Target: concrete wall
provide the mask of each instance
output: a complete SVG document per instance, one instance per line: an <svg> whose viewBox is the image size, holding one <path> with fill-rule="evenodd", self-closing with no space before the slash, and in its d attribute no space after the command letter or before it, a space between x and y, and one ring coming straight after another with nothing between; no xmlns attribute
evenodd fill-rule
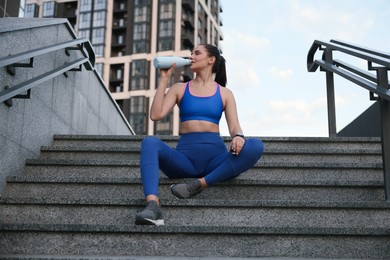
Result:
<svg viewBox="0 0 390 260"><path fill-rule="evenodd" d="M381 125L380 112L379 102L375 102L360 115L349 124L337 133L337 136L342 137L382 137L381 129Z"/></svg>
<svg viewBox="0 0 390 260"><path fill-rule="evenodd" d="M94 71L88 71L83 67L82 72L73 71L67 72L67 77L63 75L58 76L32 89L31 94L31 99L13 99L13 105L9 107L3 103L0 104L0 193L4 188L6 177L10 175L22 175L26 159L38 158L41 146L48 145L52 142L54 134L89 134L112 135L133 135L132 130L116 103L107 90L99 75ZM74 39L75 35L66 19L35 19L13 18L0 18L0 59L10 55L37 48ZM66 62L82 56L81 52L77 50L72 52L70 57L62 50L38 56L34 60L34 68L16 68L16 75L12 76L7 73L5 67L0 67L0 92L7 86L11 87L62 65Z"/></svg>

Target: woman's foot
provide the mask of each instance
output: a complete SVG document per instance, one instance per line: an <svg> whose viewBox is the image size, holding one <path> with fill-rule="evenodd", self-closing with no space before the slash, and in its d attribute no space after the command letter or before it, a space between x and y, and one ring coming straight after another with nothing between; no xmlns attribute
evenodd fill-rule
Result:
<svg viewBox="0 0 390 260"><path fill-rule="evenodd" d="M173 185L171 186L171 190L172 194L181 199L187 199L196 195L203 191L204 188L199 178L188 183L178 184Z"/></svg>
<svg viewBox="0 0 390 260"><path fill-rule="evenodd" d="M155 225L159 226L160 225L164 225L162 210L161 208L155 200L150 200L147 204L145 208L142 212L137 213L135 223L137 225Z"/></svg>

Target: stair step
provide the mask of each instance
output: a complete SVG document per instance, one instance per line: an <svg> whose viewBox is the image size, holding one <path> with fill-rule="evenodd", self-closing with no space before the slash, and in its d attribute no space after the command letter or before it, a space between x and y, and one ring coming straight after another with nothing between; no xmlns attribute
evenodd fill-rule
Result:
<svg viewBox="0 0 390 260"><path fill-rule="evenodd" d="M219 184L204 190L203 192L194 198L197 199L208 199L212 200L225 198L238 199L248 199L281 200L293 198L296 200L319 201L328 200L332 201L339 200L346 201L350 200L365 201L384 200L384 195L383 182L369 181L355 182L357 181L324 181L318 180L314 181L306 180L285 181L267 180L254 180L236 179L231 181ZM24 197L54 197L59 198L63 197L76 198L80 197L85 198L103 197L108 198L143 198L142 182L140 178L106 178L70 177L65 176L53 178L33 176L25 176L21 177L15 176L8 178L8 184L3 196ZM164 177L160 179L159 197L164 199L173 197L169 188L172 184L189 181L185 179L169 179Z"/></svg>
<svg viewBox="0 0 390 260"><path fill-rule="evenodd" d="M34 254L55 254L59 255L76 254L95 255L125 255L202 257L206 256L223 257L251 257L268 256L312 258L330 257L335 258L346 258L387 259L390 246L389 233L388 229L366 228L309 228L248 227L168 226L158 226L108 225L63 225L31 224L0 224L0 229L4 230L0 239L0 248L4 249L3 254L19 254L27 252Z"/></svg>
<svg viewBox="0 0 390 260"><path fill-rule="evenodd" d="M267 201L219 200L215 201L201 200L173 200L163 200L164 218L167 226L182 226L261 227L296 228L355 228L366 227L382 229L387 229L390 225L390 219L386 216L390 215L390 204L383 202L367 202L363 203L353 202L318 202L282 201ZM49 198L40 200L32 198L17 199L13 198L2 198L0 217L1 223L15 224L20 223L61 224L84 224L93 225L97 223L101 225L124 225L133 224L136 213L142 210L145 204L142 200L114 199L75 199L63 198L59 199Z"/></svg>
<svg viewBox="0 0 390 260"><path fill-rule="evenodd" d="M265 144L265 151L277 149L287 151L296 151L316 149L343 151L350 150L361 152L367 151L368 152L381 151L381 139L376 137L366 137L362 138L358 137L338 137L334 138L324 137L261 137L261 139ZM89 147L93 148L100 147L111 147L126 148L130 147L135 149L140 148L142 140L147 136L142 135L130 136L116 136L94 135L54 135L53 146L62 146ZM162 140L172 147L175 147L179 138L178 136L159 136L158 138ZM222 138L226 144L230 143L231 139L230 137L222 136Z"/></svg>
<svg viewBox="0 0 390 260"><path fill-rule="evenodd" d="M108 255L104 256L88 255L60 255L62 256L54 255L28 255L24 254L4 255L0 255L0 259L5 260L221 260L225 259L240 260L302 260L301 256L300 258L291 257L229 257L210 257L206 256L198 257L191 257L169 256L127 256L120 256ZM348 260L344 258L320 258L306 258L305 256L304 260Z"/></svg>
<svg viewBox="0 0 390 260"><path fill-rule="evenodd" d="M98 147L66 146L45 146L41 148L40 159L68 159L72 160L85 159L97 160L102 159L109 159L130 161L135 160L139 160L140 156L140 149L131 147Z"/></svg>
<svg viewBox="0 0 390 260"><path fill-rule="evenodd" d="M306 180L321 180L370 181L383 181L383 172L382 163L361 163L357 164L351 163L329 163L324 162L320 163L306 162L283 162L267 163L259 161L256 165L237 178L245 179ZM38 159L30 159L26 161L25 175L36 175L50 177L54 177L58 175L65 175L71 177L85 176L94 177L101 177L136 178L140 176L140 165L139 160L133 160L129 161L125 160L88 160Z"/></svg>
<svg viewBox="0 0 390 260"><path fill-rule="evenodd" d="M317 167L310 165L294 168L281 165L278 167L274 164L263 164L253 167L237 178L244 179L283 180L328 180L383 181L383 173L382 164L369 164L364 167L360 166L359 168L348 165L334 165L334 167ZM29 176L39 176L57 178L55 177L65 175L72 178L82 176L86 177L107 178L136 178L140 177L140 167L139 162L135 161L113 165L99 164L95 162L86 164L78 163L74 161L69 162L50 160L28 160L25 169L25 174Z"/></svg>
<svg viewBox="0 0 390 260"><path fill-rule="evenodd" d="M347 161L351 163L361 163L365 162L370 163L382 163L381 149L368 150L352 149L347 151L339 149L320 149L316 148L312 149L304 149L299 149L290 150L282 149L266 149L261 159L261 162L269 163L278 162L332 162L334 163ZM72 160L83 159L100 159L121 160L128 161L140 159L140 149L132 147L95 147L73 146L46 146L41 148L40 159L68 159Z"/></svg>
<svg viewBox="0 0 390 260"><path fill-rule="evenodd" d="M189 200L179 200L172 195L169 188L171 184L189 180L168 179L160 172L160 186L159 191L166 224L162 227L134 225L135 214L145 207L140 171L139 155L141 143L145 136L83 136L59 135L54 137L53 145L42 147L40 158L26 161L25 176L9 176L5 192L0 199L0 248L5 248L1 254L14 257L28 253L31 258L38 255L73 256L117 256L138 255L145 257L209 257L273 257L326 258L390 258L390 204L384 200L384 181L380 138L316 138L264 137L265 153L255 166L235 179L206 189L200 194ZM180 137L160 136L162 140L174 147ZM227 146L230 141L230 137L223 137Z"/></svg>

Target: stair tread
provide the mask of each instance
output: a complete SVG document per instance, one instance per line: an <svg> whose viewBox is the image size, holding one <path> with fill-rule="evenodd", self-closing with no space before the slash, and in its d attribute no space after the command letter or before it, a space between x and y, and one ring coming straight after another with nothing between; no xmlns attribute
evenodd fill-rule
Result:
<svg viewBox="0 0 390 260"><path fill-rule="evenodd" d="M310 154L308 155L317 154L335 154L348 155L352 154L365 155L381 155L381 148L380 147L376 148L343 148L345 149L337 148L294 148L290 149L274 148L265 150L263 154L303 154L301 155ZM90 146L86 147L82 145L77 146L75 145L71 146L61 145L53 145L49 146L41 146L41 152L114 152L140 152L140 146L129 146L131 145L125 147L112 145L104 146Z"/></svg>
<svg viewBox="0 0 390 260"><path fill-rule="evenodd" d="M102 165L117 166L139 166L140 164L139 160L97 159L28 159L26 161L26 165L53 165L51 164L60 165L86 165L84 166L93 165L98 166ZM275 168L280 167L297 168L295 167L304 168L325 168L323 167L332 168L365 168L369 169L376 168L382 168L382 163L377 163L363 162L358 164L356 163L343 163L321 162L273 162L267 163L259 161L252 167L270 167Z"/></svg>
<svg viewBox="0 0 390 260"><path fill-rule="evenodd" d="M390 209L390 203L385 201L311 201L289 200L248 200L216 199L212 200L204 199L190 199L186 200L172 199L165 199L161 202L165 208L170 206L203 207L232 207L236 208L255 207L261 208L266 207L297 208L343 208L376 209ZM26 204L49 205L86 205L106 205L129 206L144 206L145 204L144 199L112 198L71 198L67 197L61 198L46 198L24 197L19 198L13 197L0 197L0 205L15 204Z"/></svg>
<svg viewBox="0 0 390 260"><path fill-rule="evenodd" d="M336 228L332 227L269 227L247 226L190 226L186 225L180 226L169 225L169 224L162 226L139 226L131 224L125 225L73 224L55 224L20 223L16 224L0 224L0 230L5 231L27 231L50 232L66 232L111 233L148 233L195 234L219 234L232 235L236 234L255 235L308 235L312 236L319 235L357 235L362 236L366 235L377 236L386 236L390 235L390 230L387 228L355 227Z"/></svg>
<svg viewBox="0 0 390 260"><path fill-rule="evenodd" d="M325 142L364 142L381 143L381 137L290 137L286 137L254 136L247 136L248 138L252 137L256 138L260 138L264 141L296 141ZM54 140L93 140L139 140L143 140L148 135L75 135L59 134L54 136ZM172 140L176 141L180 138L179 136L165 135L160 135L159 138L163 140ZM231 137L227 136L220 136L225 140L231 140Z"/></svg>
<svg viewBox="0 0 390 260"><path fill-rule="evenodd" d="M321 187L325 186L338 187L383 187L384 181L366 180L357 181L351 180L322 180L318 179L304 180L287 180L253 179L241 179L240 176L232 180L215 185L215 187L220 186L225 186L240 185L244 186L251 185L256 185L260 186L264 185L271 186L312 186ZM50 183L57 184L62 183L85 184L142 184L142 178L130 178L121 177L115 178L83 176L68 176L64 175L60 176L39 176L24 175L22 176L7 176L7 183ZM164 176L160 176L160 184L170 185L175 183L188 181L190 179L170 179Z"/></svg>

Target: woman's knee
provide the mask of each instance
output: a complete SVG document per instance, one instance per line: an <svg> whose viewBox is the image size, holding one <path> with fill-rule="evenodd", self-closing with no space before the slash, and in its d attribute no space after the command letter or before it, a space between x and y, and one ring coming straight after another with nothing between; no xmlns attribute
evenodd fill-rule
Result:
<svg viewBox="0 0 390 260"><path fill-rule="evenodd" d="M161 143L162 141L156 137L152 136L147 136L149 137L145 137L142 141L141 146L143 148L151 147L155 147Z"/></svg>
<svg viewBox="0 0 390 260"><path fill-rule="evenodd" d="M249 154L255 158L260 159L264 151L264 144L261 139L257 138L248 138L246 141L245 145L248 150Z"/></svg>

